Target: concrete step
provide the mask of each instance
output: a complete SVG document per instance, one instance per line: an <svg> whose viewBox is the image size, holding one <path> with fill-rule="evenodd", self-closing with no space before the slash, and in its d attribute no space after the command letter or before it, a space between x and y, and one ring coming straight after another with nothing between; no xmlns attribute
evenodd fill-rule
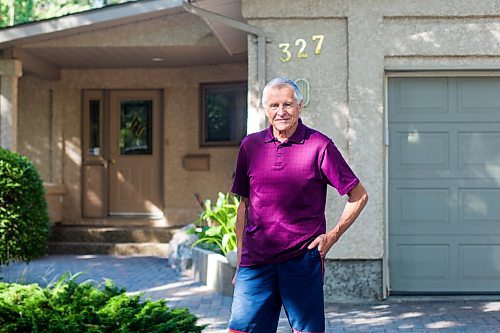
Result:
<svg viewBox="0 0 500 333"><path fill-rule="evenodd" d="M178 228L166 227L150 227L146 226L128 227L100 226L82 226L53 226L50 241L53 242L66 242L89 243L168 243Z"/></svg>
<svg viewBox="0 0 500 333"><path fill-rule="evenodd" d="M94 242L90 243L86 242L49 242L49 254L69 254L92 255L98 254L132 256L153 256L168 257L168 244L164 243L120 243Z"/></svg>

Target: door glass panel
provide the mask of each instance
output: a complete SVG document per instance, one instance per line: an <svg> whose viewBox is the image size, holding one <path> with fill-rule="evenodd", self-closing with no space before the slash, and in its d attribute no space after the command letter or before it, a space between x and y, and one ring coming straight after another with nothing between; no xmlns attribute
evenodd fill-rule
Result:
<svg viewBox="0 0 500 333"><path fill-rule="evenodd" d="M120 155L152 155L152 100L130 100L128 101L121 101L120 112Z"/></svg>
<svg viewBox="0 0 500 333"><path fill-rule="evenodd" d="M88 154L91 156L98 156L100 153L100 100L89 100L89 125Z"/></svg>

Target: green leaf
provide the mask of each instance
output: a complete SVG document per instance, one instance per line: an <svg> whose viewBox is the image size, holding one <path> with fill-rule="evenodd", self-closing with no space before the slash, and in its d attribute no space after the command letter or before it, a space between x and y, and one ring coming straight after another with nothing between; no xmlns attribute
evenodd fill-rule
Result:
<svg viewBox="0 0 500 333"><path fill-rule="evenodd" d="M220 226L215 226L217 227L212 227L208 229L205 233L208 236L215 236L221 234L222 227Z"/></svg>

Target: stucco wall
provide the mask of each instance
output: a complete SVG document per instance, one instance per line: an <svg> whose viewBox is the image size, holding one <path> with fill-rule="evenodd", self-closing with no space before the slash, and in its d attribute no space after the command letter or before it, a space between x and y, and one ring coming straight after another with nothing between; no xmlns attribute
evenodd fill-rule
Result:
<svg viewBox="0 0 500 333"><path fill-rule="evenodd" d="M305 108L302 117L306 124L321 131L331 137L370 192L380 191L383 174L377 175L383 164L382 147L377 147L377 151L370 151L374 148L369 141L381 136L380 108L353 108L353 104L364 103L365 95L372 93L373 84L367 88L352 86L352 81L348 76L354 74L350 63L352 55L348 41L351 35L350 24L346 17L347 2L296 2L294 6L278 1L270 7L263 8L265 1L249 2L243 1L243 11L250 23L262 28L271 41L267 46L267 79L277 76L288 76L293 79L304 78L310 83L310 104ZM383 211L382 196L371 197L370 203L362 217L341 240L329 256L333 258L381 258L383 251ZM326 213L329 227L333 227L340 215L347 198L341 198L332 188L329 192ZM297 57L302 42L296 42L302 38L306 43L307 58ZM316 35L325 35L320 54L314 54L317 43ZM282 43L288 43L291 56L290 61L284 62L279 58L285 58ZM356 150L364 149L364 145L369 153L357 160ZM352 89L359 89L359 99L353 99ZM256 69L255 63L249 61L250 75ZM299 19L302 15L307 17Z"/></svg>
<svg viewBox="0 0 500 333"><path fill-rule="evenodd" d="M52 152L51 143L52 109L51 90L50 85L45 82L34 77L25 77L19 81L18 98L18 152L30 158L38 168L43 181L48 182L52 182L51 161Z"/></svg>
<svg viewBox="0 0 500 333"><path fill-rule="evenodd" d="M261 27L269 39L266 49L267 55L267 80L279 74L295 78L303 77L311 83L311 103L306 109L303 116L304 122L332 137L361 179L370 196L369 204L360 218L329 254L329 258L346 259L378 259L383 257L386 245L385 198L386 148L384 144L385 114L385 76L390 70L407 71L436 70L500 70L500 2L491 0L483 0L471 2L455 0L442 1L378 0L288 1L242 0L243 14L250 24ZM327 213L330 228L336 223L344 202L334 191L330 191ZM249 42L249 85L255 84L258 60L255 56L257 46ZM325 34L324 44L320 55L314 55L312 35ZM300 37L307 42L308 58L299 59L296 55L301 42L295 43ZM293 56L289 62L282 62L283 54L281 43L288 43Z"/></svg>

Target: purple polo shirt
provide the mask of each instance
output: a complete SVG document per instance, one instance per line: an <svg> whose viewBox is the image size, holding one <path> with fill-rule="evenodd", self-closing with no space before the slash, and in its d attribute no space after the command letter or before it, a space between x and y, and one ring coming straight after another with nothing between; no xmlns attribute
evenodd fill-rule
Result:
<svg viewBox="0 0 500 333"><path fill-rule="evenodd" d="M299 118L298 128L291 138L282 143L274 138L271 125L267 130L249 135L243 139L238 156L235 177L231 192L249 199L248 219L244 234L240 266L250 266L277 263L291 258L304 252L315 237L326 232L325 206L328 184L336 188L340 195L345 195L360 182L333 143L331 139L321 133L305 126Z"/></svg>

